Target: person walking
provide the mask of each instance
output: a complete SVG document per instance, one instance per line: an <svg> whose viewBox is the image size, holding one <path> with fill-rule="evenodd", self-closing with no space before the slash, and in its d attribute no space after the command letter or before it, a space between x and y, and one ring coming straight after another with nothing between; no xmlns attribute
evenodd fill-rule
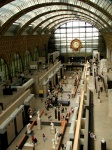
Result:
<svg viewBox="0 0 112 150"><path fill-rule="evenodd" d="M43 140L45 143L46 139L45 134L43 134Z"/></svg>
<svg viewBox="0 0 112 150"><path fill-rule="evenodd" d="M36 139L33 135L32 138L32 144L33 142L35 146L37 143L37 137Z"/></svg>
<svg viewBox="0 0 112 150"><path fill-rule="evenodd" d="M89 132L90 136L90 138L94 138L92 139L96 140L96 136L93 132Z"/></svg>

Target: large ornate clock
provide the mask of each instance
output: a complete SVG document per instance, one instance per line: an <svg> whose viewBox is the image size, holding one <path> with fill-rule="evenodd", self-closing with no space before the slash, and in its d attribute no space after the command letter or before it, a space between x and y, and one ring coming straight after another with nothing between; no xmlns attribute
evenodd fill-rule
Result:
<svg viewBox="0 0 112 150"><path fill-rule="evenodd" d="M76 39L75 39L71 41L70 48L75 51L79 51L82 46L82 44L80 40Z"/></svg>

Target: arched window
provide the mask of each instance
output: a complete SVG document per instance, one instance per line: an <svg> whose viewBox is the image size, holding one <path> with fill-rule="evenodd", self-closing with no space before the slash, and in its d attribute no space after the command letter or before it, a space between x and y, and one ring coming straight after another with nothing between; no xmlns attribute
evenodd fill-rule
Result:
<svg viewBox="0 0 112 150"><path fill-rule="evenodd" d="M35 48L34 53L34 61L38 60L39 58L39 52L37 48Z"/></svg>
<svg viewBox="0 0 112 150"><path fill-rule="evenodd" d="M70 44L73 39L77 39L81 41L82 45L82 48L74 55L78 55L78 53L83 54L92 54L93 50L100 50L100 53L105 53L105 45L103 37L98 29L93 26L90 24L86 22L78 20L74 20L76 21L71 21L66 23L62 25L58 28L57 28L50 39L49 44L49 50L51 53L54 49L56 52L56 50L60 51L61 54L65 54L67 53L72 54L73 52L74 51L70 48Z"/></svg>
<svg viewBox="0 0 112 150"><path fill-rule="evenodd" d="M13 77L17 75L17 73L21 73L22 71L22 61L19 55L18 54L14 54L14 57L12 63L12 64L11 68L12 66L11 71L11 76Z"/></svg>
<svg viewBox="0 0 112 150"><path fill-rule="evenodd" d="M32 61L31 53L27 50L25 54L24 65L24 70L30 69L29 68L29 62Z"/></svg>
<svg viewBox="0 0 112 150"><path fill-rule="evenodd" d="M5 81L9 79L8 74L8 68L6 63L4 59L0 58L0 82L1 82Z"/></svg>

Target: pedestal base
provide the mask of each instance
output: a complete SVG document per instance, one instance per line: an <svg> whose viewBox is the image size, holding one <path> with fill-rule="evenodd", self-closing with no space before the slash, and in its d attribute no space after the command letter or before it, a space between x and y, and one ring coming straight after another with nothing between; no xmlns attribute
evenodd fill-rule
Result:
<svg viewBox="0 0 112 150"><path fill-rule="evenodd" d="M101 142L101 150L106 150L106 140L105 142Z"/></svg>
<svg viewBox="0 0 112 150"><path fill-rule="evenodd" d="M41 130L42 128L41 124L41 120L39 118L37 121L37 129Z"/></svg>
<svg viewBox="0 0 112 150"><path fill-rule="evenodd" d="M101 99L99 98L98 97L97 102L101 103Z"/></svg>
<svg viewBox="0 0 112 150"><path fill-rule="evenodd" d="M51 129L53 128L50 128L50 133L55 134L55 128Z"/></svg>

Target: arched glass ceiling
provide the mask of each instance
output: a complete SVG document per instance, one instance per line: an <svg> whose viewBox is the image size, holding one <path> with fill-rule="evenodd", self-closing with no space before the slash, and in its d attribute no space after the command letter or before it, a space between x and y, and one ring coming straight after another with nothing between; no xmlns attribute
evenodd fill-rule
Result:
<svg viewBox="0 0 112 150"><path fill-rule="evenodd" d="M55 27L54 26L52 31L55 32L55 30L57 30L57 28L58 28L66 23L68 23L73 21L74 22L74 18L72 18L65 21L64 22L62 21L62 22L60 22L60 24L55 25ZM90 24L93 25L96 28L96 30L98 30L100 26L98 27L97 28L95 26L93 22L89 23L86 22L87 24ZM76 20L76 21L80 21L80 22L84 21L85 22L83 19L82 20ZM54 30L54 31L53 31Z"/></svg>
<svg viewBox="0 0 112 150"><path fill-rule="evenodd" d="M29 21L30 23L33 27L34 28L43 21L47 18L50 17L54 16L55 18L56 14L62 15L62 13L65 14L74 14L77 19L78 14L79 15L81 15L86 13L86 15L88 15L94 18L95 19L100 20L100 21L102 25L102 29L104 26L103 27L104 23L108 25L107 22L105 22L102 18L98 18L100 17L96 15L96 16L90 12L88 12L82 9L82 10L79 11L81 12L77 12L75 11L80 9L78 8L76 8L74 12L74 7L70 7L73 9L73 13L71 10L71 13L69 9L69 12L68 9L64 9L61 11L56 11L52 9L54 8L51 8L52 11L45 15L46 14L42 15L44 14L38 12L41 12L41 9L37 9L24 15L16 21L16 22L20 24L20 25L24 23L24 26L26 22L27 23L29 23L25 21ZM46 10L43 10L46 12L49 8L50 7L46 7ZM38 18L37 14L41 15L40 16L40 18ZM26 19L28 15L29 19L29 20ZM61 8L66 8L62 6L61 6ZM35 20L36 21L31 21L31 20ZM26 28L28 25L30 24L27 24ZM56 9L57 4L55 7ZM37 18L36 20L34 19ZM97 20L96 23L97 25ZM52 12L53 11L55 12Z"/></svg>
<svg viewBox="0 0 112 150"><path fill-rule="evenodd" d="M4 5L4 6L0 8L0 15L1 25L2 25L9 19L16 14L25 9L37 5L38 8L39 4L43 4L45 5L49 3L50 3L51 6L51 3L54 3L53 0L43 0L39 1L35 0L15 0L15 1L8 3L10 4ZM67 0L69 1L63 0L55 0L55 3L62 3L60 2L64 3L69 4L76 6L77 6L90 10L90 11L95 13L97 14L108 22L109 22L110 25L112 25L111 19L110 21L108 17L109 16L105 16L102 11L101 13L98 9L98 6L96 10L92 5L92 3L90 7L89 2L85 1L86 2L79 0L81 1L73 0ZM104 8L106 7L105 11L109 13L107 14L112 14L112 7L111 3L108 4L111 4L107 6L107 3L105 3L105 0L99 0L93 1L91 0L91 2L95 3L97 5L102 6L99 8L103 11L102 7ZM42 9L41 14L45 8L46 10L46 6L44 7L42 7ZM71 6L69 5L67 6L65 6L69 9ZM53 6L49 8L50 10ZM56 7L60 7L59 5ZM56 10L58 9L56 8L55 8ZM29 18L28 15L27 17Z"/></svg>
<svg viewBox="0 0 112 150"><path fill-rule="evenodd" d="M53 28L58 24L59 24L64 21L67 21L66 17L65 19L57 20L48 26L47 27L52 31ZM101 26L98 22L97 27L96 24L93 22L95 21L91 19L91 22L90 19L86 18L87 22L90 23L98 28L98 29L102 27ZM84 17L80 18L80 20L85 21L85 17L83 18ZM72 17L71 19L73 19ZM45 26L45 28L46 28L46 27Z"/></svg>
<svg viewBox="0 0 112 150"><path fill-rule="evenodd" d="M64 6L59 6L55 5L53 6L48 6L47 8L47 5L43 11L43 7L32 11L33 12L30 12L24 15L17 20L16 21L18 24L19 22L21 26L22 26L34 17L36 17L36 16L48 11L48 10L53 11L54 9L54 13L56 13L60 14L62 12L60 11L61 12L57 11L61 9L66 11L64 12L67 13L68 8ZM92 13L86 10L81 9L73 7L69 7L71 8L68 10L76 11L76 16L78 11L82 13L85 13L90 16L94 16L95 19L97 17ZM96 14L99 18L98 17L99 22L101 20L99 16L99 12L100 13L98 10L98 15ZM109 20L106 16L103 18L101 19L108 20L109 22ZM54 15L52 13L48 15ZM111 25L112 21L110 21L110 23ZM106 23L108 23L107 21Z"/></svg>
<svg viewBox="0 0 112 150"><path fill-rule="evenodd" d="M41 16L31 23L32 24L35 26L36 26L41 22L50 17L62 14L62 13L65 14L71 14L69 13L73 14L73 13L69 11L70 12L64 11L55 11L54 9L54 13L50 12L47 14ZM24 25L33 18L31 17L33 16L29 16L29 19L26 19L25 16L26 15L23 16L17 20L16 21L16 22L21 24ZM47 11L44 10L43 12L39 13L38 13L35 11L30 12L34 14L35 12L35 16L32 17L37 17L37 13L38 15L43 13ZM30 14L29 12L28 14ZM75 15L75 14L74 13L74 15Z"/></svg>
<svg viewBox="0 0 112 150"><path fill-rule="evenodd" d="M96 26L96 23L98 28L99 27L100 30L101 26L104 26L103 22L99 22L97 24L97 19L98 18L95 18L91 16L91 17L90 21L88 21L89 20L89 16L88 18L86 14L84 15L83 13L83 16L80 16L80 13L77 13L77 18L73 15L68 15L69 19L74 17L74 19L82 19L83 17L83 21L85 19L86 20L87 19L87 22L89 22L91 23L91 21L94 22L94 26ZM49 26L55 26L57 24L53 21L55 20L59 20L58 19L62 17L53 17L55 18L50 19L42 24L41 27L41 29L47 28L46 27L50 29L51 28L53 28ZM64 16L60 15L63 17L61 18L65 17L67 16L62 15ZM34 29L33 28L34 31L33 32L36 30ZM79 15L79 16L78 17L78 15ZM38 25L39 25L39 24L38 23ZM51 25L51 24L52 24L53 25ZM98 24L99 24L100 25L98 25ZM37 27L36 26L36 28L37 28Z"/></svg>
<svg viewBox="0 0 112 150"><path fill-rule="evenodd" d="M69 18L67 19L72 18L74 18L75 20L74 15L60 15L62 16L55 17L52 19L50 19L46 22L41 25L41 29L43 29L47 27L47 25L49 29L50 28L49 24L52 24L54 22L63 18ZM56 23L54 23L54 24L55 24Z"/></svg>
<svg viewBox="0 0 112 150"><path fill-rule="evenodd" d="M96 4L97 5L98 5L102 8L108 12L112 15L112 1L110 0L88 0Z"/></svg>

